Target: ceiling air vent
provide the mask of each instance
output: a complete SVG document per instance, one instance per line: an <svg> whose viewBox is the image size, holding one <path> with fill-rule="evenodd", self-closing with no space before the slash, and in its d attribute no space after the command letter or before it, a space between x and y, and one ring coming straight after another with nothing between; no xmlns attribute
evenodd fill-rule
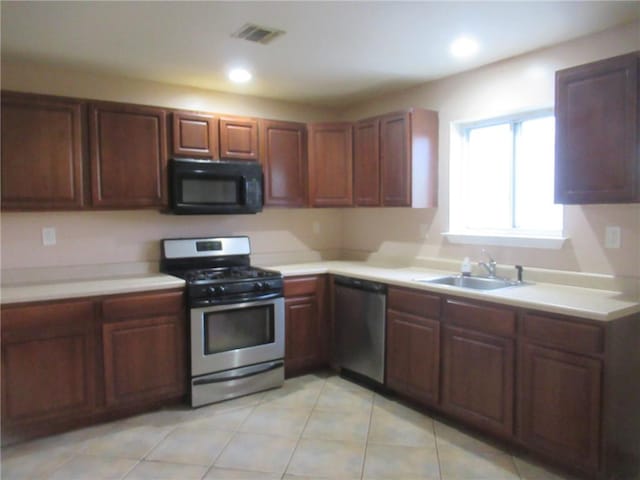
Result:
<svg viewBox="0 0 640 480"><path fill-rule="evenodd" d="M279 36L285 33L284 31L267 27L260 26L253 24L247 23L230 36L237 38L244 39L256 43L267 44Z"/></svg>

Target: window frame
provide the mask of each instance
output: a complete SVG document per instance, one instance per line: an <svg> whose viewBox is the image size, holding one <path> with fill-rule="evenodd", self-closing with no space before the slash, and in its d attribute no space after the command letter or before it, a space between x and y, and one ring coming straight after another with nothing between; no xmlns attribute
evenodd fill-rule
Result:
<svg viewBox="0 0 640 480"><path fill-rule="evenodd" d="M562 213L562 224L559 230L537 230L517 228L516 224L517 160L517 137L524 121L554 116L554 108L545 108L468 122L456 122L451 124L451 143L449 181L449 231L442 234L452 243L483 244L506 246L519 246L541 248L560 248L567 238L564 234L564 209ZM512 150L509 175L511 179L509 198L510 220L511 227L507 229L478 229L470 228L465 225L465 218L462 211L467 203L461 197L470 180L467 167L469 159L468 149L470 133L473 129L494 126L508 124L511 130Z"/></svg>

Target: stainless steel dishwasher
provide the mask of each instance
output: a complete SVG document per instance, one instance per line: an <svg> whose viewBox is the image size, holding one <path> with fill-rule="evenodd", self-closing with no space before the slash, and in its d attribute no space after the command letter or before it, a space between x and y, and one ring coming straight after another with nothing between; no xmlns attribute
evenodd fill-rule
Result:
<svg viewBox="0 0 640 480"><path fill-rule="evenodd" d="M363 280L339 276L334 276L334 308L336 352L338 366L381 384L384 382L385 357L385 334L386 286L379 283Z"/></svg>

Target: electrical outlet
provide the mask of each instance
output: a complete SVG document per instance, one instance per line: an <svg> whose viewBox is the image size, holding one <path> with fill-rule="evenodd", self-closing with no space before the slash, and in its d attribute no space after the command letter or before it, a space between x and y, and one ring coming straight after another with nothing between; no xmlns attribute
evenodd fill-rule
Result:
<svg viewBox="0 0 640 480"><path fill-rule="evenodd" d="M42 227L42 244L45 246L51 246L56 245L57 241L56 236L56 231L55 227Z"/></svg>
<svg viewBox="0 0 640 480"><path fill-rule="evenodd" d="M321 231L320 224L317 220L312 223L312 227L313 233L317 235L320 234L320 229Z"/></svg>
<svg viewBox="0 0 640 480"><path fill-rule="evenodd" d="M618 226L606 226L605 229L605 248L613 249L617 249L621 247L621 228Z"/></svg>

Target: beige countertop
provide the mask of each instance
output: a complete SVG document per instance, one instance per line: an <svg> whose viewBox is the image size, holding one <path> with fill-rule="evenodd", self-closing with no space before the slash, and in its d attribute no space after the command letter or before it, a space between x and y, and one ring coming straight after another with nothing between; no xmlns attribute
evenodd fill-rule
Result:
<svg viewBox="0 0 640 480"><path fill-rule="evenodd" d="M348 276L400 286L431 291L437 293L493 302L512 306L535 309L552 313L563 314L601 321L608 321L639 313L640 307L638 300L623 295L619 292L604 290L538 282L531 284L488 291L473 290L443 285L420 283L417 279L431 279L455 273L448 271L409 267L396 268L381 266L375 266L362 262L329 261L325 262L273 266L269 267L281 271L285 277L292 276L328 273Z"/></svg>
<svg viewBox="0 0 640 480"><path fill-rule="evenodd" d="M533 284L488 291L469 290L445 285L427 284L416 281L420 279L431 279L454 273L449 271L415 267L378 266L363 262L327 261L323 262L280 265L267 267L282 272L285 277L328 273L348 276L443 294L485 301L602 321L608 321L639 313L640 304L638 300L614 291L538 282ZM126 275L113 275L101 278L48 280L24 282L1 286L1 304L7 304L128 293L184 287L185 281L166 274L150 272Z"/></svg>
<svg viewBox="0 0 640 480"><path fill-rule="evenodd" d="M44 283L32 282L13 285L3 285L0 293L2 305L8 304L83 297L130 293L163 289L180 288L185 286L184 280L169 275L158 273L150 274L91 279L75 280L48 281Z"/></svg>

